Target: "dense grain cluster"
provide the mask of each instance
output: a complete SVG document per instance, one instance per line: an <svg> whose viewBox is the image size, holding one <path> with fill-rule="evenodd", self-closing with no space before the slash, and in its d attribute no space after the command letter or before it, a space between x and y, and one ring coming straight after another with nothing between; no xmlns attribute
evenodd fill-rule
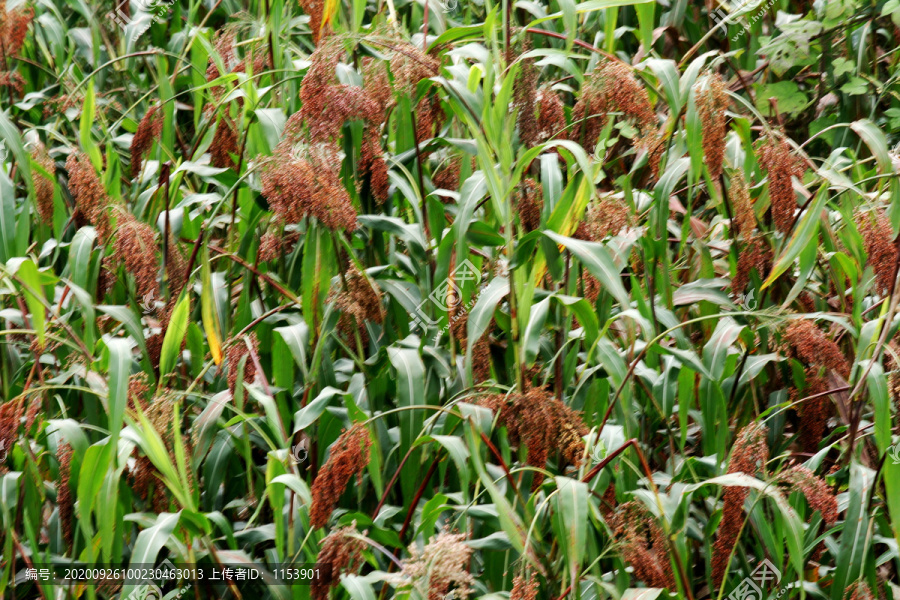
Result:
<svg viewBox="0 0 900 600"><path fill-rule="evenodd" d="M311 31L314 44L318 45L321 39L331 34L331 26L328 22L323 23L325 0L299 0L299 5L309 17L309 26Z"/></svg>
<svg viewBox="0 0 900 600"><path fill-rule="evenodd" d="M739 295L745 290L750 278L751 272L755 269L760 278L765 278L773 259L773 253L770 245L762 235L753 235L749 239L739 252L735 275L732 280L732 292Z"/></svg>
<svg viewBox="0 0 900 600"><path fill-rule="evenodd" d="M336 70L344 53L343 40L338 37L332 37L319 46L310 57L310 66L302 81L300 96L302 103L300 114L307 128L311 140L322 141L331 139L338 135L345 122L349 120L361 120L373 123L379 121L381 117L378 104L372 100L362 87L338 83Z"/></svg>
<svg viewBox="0 0 900 600"><path fill-rule="evenodd" d="M702 140L705 161L711 177L716 180L722 172L722 166L725 148L725 138L727 133L725 112L728 106L728 97L724 81L719 74L715 73L703 78L694 88L695 97L698 114L702 127Z"/></svg>
<svg viewBox="0 0 900 600"><path fill-rule="evenodd" d="M0 0L0 88L8 87L17 94L21 94L23 90L25 81L21 75L12 71L12 61L22 48L30 25L34 17L34 9L25 3L11 11L7 11L7 0Z"/></svg>
<svg viewBox="0 0 900 600"><path fill-rule="evenodd" d="M72 446L66 443L59 446L57 452L58 467L57 493L58 517L63 539L70 549L73 543L73 536L72 523L74 503L70 482L71 461L73 454Z"/></svg>
<svg viewBox="0 0 900 600"><path fill-rule="evenodd" d="M356 213L349 196L340 179L340 152L332 143L322 142L311 145L299 144L295 147L286 139L276 149L275 154L264 162L262 177L262 192L273 210L284 223L297 223L307 216L313 216L326 227L333 230L342 229L352 232L357 226Z"/></svg>
<svg viewBox="0 0 900 600"><path fill-rule="evenodd" d="M76 206L76 213L72 216L78 224L92 224L96 229L101 243L106 243L110 236L109 219L107 208L110 202L105 189L87 155L79 151L70 155L66 162L66 169L68 173L68 187L73 196Z"/></svg>
<svg viewBox="0 0 900 600"><path fill-rule="evenodd" d="M539 582L536 575L533 572L527 580L523 575L517 575L513 581L513 587L510 593L510 600L536 600L540 589Z"/></svg>
<svg viewBox="0 0 900 600"><path fill-rule="evenodd" d="M155 231L149 225L139 220L123 209L116 209L116 230L113 245L116 257L123 262L127 271L134 277L136 290L139 297L148 299L161 297L158 279L160 267L157 257L157 244Z"/></svg>
<svg viewBox="0 0 900 600"><path fill-rule="evenodd" d="M857 218L857 224L864 241L867 257L866 265L871 267L874 273L877 287L880 292L887 292L892 289L897 268L898 260L898 248L894 241L894 235L890 220L883 211L872 214L861 213Z"/></svg>
<svg viewBox="0 0 900 600"><path fill-rule="evenodd" d="M770 136L758 145L758 158L760 166L768 172L769 192L772 219L777 229L783 233L788 234L791 230L798 207L792 181L793 177L801 178L805 171L805 165L801 159L793 154L790 144L783 140Z"/></svg>
<svg viewBox="0 0 900 600"><path fill-rule="evenodd" d="M370 279L359 272L356 266L352 265L342 277L344 288L330 299L341 312L338 328L346 340L351 341L355 339L355 332L359 332L364 342L368 341L365 322L383 323L384 315L381 305L381 293Z"/></svg>
<svg viewBox="0 0 900 600"><path fill-rule="evenodd" d="M421 549L417 543L409 547L409 557L403 560L400 573L390 580L396 587L414 587L422 597L431 600L441 600L449 597L463 599L473 593L474 578L469 571L469 560L473 550L466 542L466 535L452 533L446 529L433 538Z"/></svg>
<svg viewBox="0 0 900 600"><path fill-rule="evenodd" d="M321 541L321 548L316 559L316 565L325 572L311 583L310 594L313 600L328 600L331 590L340 584L340 576L358 570L363 564L363 552L366 548L366 542L354 536L356 532L355 525L334 529Z"/></svg>
<svg viewBox="0 0 900 600"><path fill-rule="evenodd" d="M435 188L451 191L457 191L459 187L461 174L462 160L461 156L454 156L441 164L432 174L432 182Z"/></svg>
<svg viewBox="0 0 900 600"><path fill-rule="evenodd" d="M268 262L291 253L300 239L300 233L295 231L290 232L273 230L271 227L260 239L260 245L258 255L259 262Z"/></svg>
<svg viewBox="0 0 900 600"><path fill-rule="evenodd" d="M476 382L484 381L490 377L491 371L490 332L494 324L493 321L484 333L473 343L472 352L472 369L473 377ZM468 323L469 313L461 313L460 307L455 307L450 316L450 328L455 339L459 341L461 351L465 352L468 346Z"/></svg>
<svg viewBox="0 0 900 600"><path fill-rule="evenodd" d="M618 234L631 223L631 213L624 201L608 194L589 207L582 222L579 234L584 239L597 242L603 241L608 236Z"/></svg>
<svg viewBox="0 0 900 600"><path fill-rule="evenodd" d="M717 588L721 585L745 521L744 512L744 503L749 493L746 487L735 486L727 486L723 498L723 512L712 554L713 580ZM760 470L765 471L765 465L768 459L769 452L766 440L767 428L759 423L751 423L740 432L734 444L727 472L754 475Z"/></svg>
<svg viewBox="0 0 900 600"><path fill-rule="evenodd" d="M214 167L232 169L236 168L235 157L238 157L240 153L237 128L235 121L227 115L218 119L214 136L209 149L211 157L211 163Z"/></svg>
<svg viewBox="0 0 900 600"><path fill-rule="evenodd" d="M576 465L581 461L585 448L582 436L586 435L587 430L578 412L554 397L548 391L537 388L533 388L524 393L515 393L507 397L500 395L492 395L481 399L480 404L490 409L497 414L498 422L507 428L510 442L514 445L523 444L527 449L527 464L541 468L545 466L552 452L559 451L568 464ZM540 474L535 474L533 488L537 487L543 479Z"/></svg>
<svg viewBox="0 0 900 600"><path fill-rule="evenodd" d="M325 527L334 508L352 476L357 475L361 481L363 470L368 463L371 443L368 430L363 424L356 424L338 438L331 447L328 459L322 467L312 485L312 505L310 509L310 521L313 527Z"/></svg>
<svg viewBox="0 0 900 600"><path fill-rule="evenodd" d="M802 465L796 465L778 475L779 479L791 486L792 490L797 492L805 498L811 510L820 514L822 519L824 528L830 528L836 523L839 511L837 498L833 490L824 480ZM825 550L825 543L823 539L814 549L810 557L810 561L818 562Z"/></svg>
<svg viewBox="0 0 900 600"><path fill-rule="evenodd" d="M850 366L838 345L826 337L824 332L809 320L796 320L785 329L784 336L792 351L797 357L808 364L822 367L833 370L845 378L849 378Z"/></svg>
<svg viewBox="0 0 900 600"><path fill-rule="evenodd" d="M751 236L756 226L756 217L753 205L750 196L747 182L742 169L738 169L734 173L731 179L730 186L728 193L733 213L733 226L735 230L736 237L747 239Z"/></svg>
<svg viewBox="0 0 900 600"><path fill-rule="evenodd" d="M634 569L635 577L650 587L667 589L671 591L676 591L675 580L668 554L668 546L665 534L656 519L644 505L636 501L620 505L611 519L611 525L616 533L617 541L621 544L623 557Z"/></svg>
<svg viewBox="0 0 900 600"><path fill-rule="evenodd" d="M31 155L36 164L49 174L49 178L36 169L32 168L32 181L35 188L35 196L38 214L42 222L49 225L53 224L56 165L50 156L44 144L38 143L32 151Z"/></svg>
<svg viewBox="0 0 900 600"><path fill-rule="evenodd" d="M638 81L628 66L618 61L606 60L597 66L585 81L578 101L572 110L572 139L581 142L587 152L593 152L599 137L609 118L610 113L619 112L637 128L638 133L633 141L635 147L648 153L651 168L656 173L660 156L660 142L657 117L650 102L647 91Z"/></svg>
<svg viewBox="0 0 900 600"><path fill-rule="evenodd" d="M518 213L522 227L528 232L534 231L540 228L543 205L543 201L541 195L541 190L537 182L531 178L524 178L519 188L516 203L516 209Z"/></svg>
<svg viewBox="0 0 900 600"><path fill-rule="evenodd" d="M154 142L158 140L162 131L164 119L160 106L156 105L149 109L139 123L137 130L134 135L130 148L131 166L131 174L132 178L136 178L140 174L142 165L143 158L151 149Z"/></svg>
<svg viewBox="0 0 900 600"><path fill-rule="evenodd" d="M808 367L805 372L806 387L803 393L805 398L799 407L799 412L801 419L799 429L799 444L806 452L813 453L817 450L825 432L828 420L833 415L833 403L828 395L823 395L828 389L827 379L821 374L819 367ZM800 395L796 391L791 397Z"/></svg>
<svg viewBox="0 0 900 600"><path fill-rule="evenodd" d="M258 340L255 333L248 335L247 339L243 338L232 340L228 346L227 356L228 372L228 383L230 392L234 395L239 376L241 376L242 381L249 383L254 381L256 373L255 363L250 355L250 348L252 348L254 353L258 351ZM245 361L242 369L241 365L241 361Z"/></svg>

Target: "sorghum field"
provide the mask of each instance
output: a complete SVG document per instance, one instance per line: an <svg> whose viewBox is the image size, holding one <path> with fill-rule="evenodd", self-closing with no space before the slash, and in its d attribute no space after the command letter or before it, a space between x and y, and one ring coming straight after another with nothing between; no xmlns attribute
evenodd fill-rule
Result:
<svg viewBox="0 0 900 600"><path fill-rule="evenodd" d="M172 0L0 0L0 598L420 600L900 599L900 288L900 2L896 0L705 0Z"/></svg>

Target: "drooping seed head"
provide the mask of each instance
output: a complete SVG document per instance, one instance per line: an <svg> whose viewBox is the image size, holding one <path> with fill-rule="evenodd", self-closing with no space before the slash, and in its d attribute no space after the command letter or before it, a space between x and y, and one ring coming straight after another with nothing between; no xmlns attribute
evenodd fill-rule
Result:
<svg viewBox="0 0 900 600"><path fill-rule="evenodd" d="M368 431L364 425L358 423L342 434L331 447L328 459L319 472L312 485L312 505L310 511L310 522L313 527L320 528L326 525L334 508L352 476L357 475L362 478L362 471L369 462L371 442Z"/></svg>
<svg viewBox="0 0 900 600"><path fill-rule="evenodd" d="M714 73L700 79L694 87L695 101L702 128L702 140L705 161L712 179L717 179L721 173L725 147L725 140L727 132L726 121L726 111L729 102L724 81L719 74Z"/></svg>
<svg viewBox="0 0 900 600"><path fill-rule="evenodd" d="M769 192L773 222L778 230L786 234L791 230L798 207L792 181L793 177L801 177L805 172L805 165L801 159L793 154L791 147L785 140L769 136L759 143L758 150L758 159L761 167L768 172Z"/></svg>
<svg viewBox="0 0 900 600"><path fill-rule="evenodd" d="M897 262L898 249L894 242L894 235L890 220L882 210L872 214L860 213L857 217L857 226L864 241L867 256L866 265L871 266L875 276L877 289L882 292L891 291Z"/></svg>
<svg viewBox="0 0 900 600"><path fill-rule="evenodd" d="M50 179L36 169L32 169L32 179L35 190L35 195L38 214L42 222L49 225L53 223L56 166L43 143L37 143L31 154L33 160L50 175Z"/></svg>
<svg viewBox="0 0 900 600"><path fill-rule="evenodd" d="M149 109L139 123L137 130L133 137L130 149L131 163L131 172L132 178L136 178L140 174L142 165L143 158L151 149L154 142L159 140L162 130L164 120L162 112L159 106L155 105Z"/></svg>

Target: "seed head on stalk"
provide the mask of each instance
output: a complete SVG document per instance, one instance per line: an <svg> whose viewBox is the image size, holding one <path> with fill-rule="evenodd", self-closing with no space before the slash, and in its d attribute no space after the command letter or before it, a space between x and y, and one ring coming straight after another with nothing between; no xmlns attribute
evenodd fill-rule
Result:
<svg viewBox="0 0 900 600"><path fill-rule="evenodd" d="M639 134L635 141L635 146L648 152L656 147L658 139L658 120L649 99L646 89L640 84L627 65L617 61L605 60L592 71L583 85L580 97L576 103L572 113L573 123L572 135L575 141L580 140L584 128L584 146L586 151L593 152L598 139L608 120L608 113L620 112L637 127Z"/></svg>
<svg viewBox="0 0 900 600"><path fill-rule="evenodd" d="M664 532L648 509L636 500L620 505L611 519L611 524L621 545L623 557L633 567L635 576L639 580L645 582L648 586L675 590L676 584L668 554L668 546Z"/></svg>
<svg viewBox="0 0 900 600"><path fill-rule="evenodd" d="M805 171L805 165L801 159L793 154L791 147L785 140L767 136L758 146L758 157L760 166L768 172L769 192L773 222L778 230L786 234L790 232L798 207L792 181L793 177L801 177Z"/></svg>
<svg viewBox="0 0 900 600"><path fill-rule="evenodd" d="M157 104L149 109L139 123L137 130L133 137L130 149L131 165L131 174L132 178L136 178L140 174L142 165L143 158L151 149L154 142L159 140L162 131L164 119L160 108Z"/></svg>
<svg viewBox="0 0 900 600"><path fill-rule="evenodd" d="M310 521L313 527L320 528L326 526L334 508L352 476L357 475L361 481L362 471L369 462L371 442L368 431L364 425L358 423L340 435L331 447L329 457L313 482L312 491L312 505L310 511Z"/></svg>
<svg viewBox="0 0 900 600"><path fill-rule="evenodd" d="M716 587L720 587L728 566L731 554L737 542L745 519L743 509L744 503L749 493L746 488L737 486L728 486L723 496L723 512L712 554L713 579ZM765 426L755 422L748 425L739 433L732 450L727 473L742 473L753 476L760 469L764 470L769 453L766 441L767 430Z"/></svg>
<svg viewBox="0 0 900 600"><path fill-rule="evenodd" d="M890 220L884 212L880 210L873 214L860 213L857 217L857 224L859 231L863 238L867 257L866 264L872 267L876 280L876 286L879 291L886 292L890 291L892 286L895 266L897 262L897 247L894 243L894 236Z"/></svg>
<svg viewBox="0 0 900 600"><path fill-rule="evenodd" d="M466 542L466 535L461 533L451 533L447 528L432 538L422 549L415 543L409 547L410 556L402 561L401 572L389 579L392 584L401 588L412 587L418 590L422 597L432 600L465 598L472 594L475 581L468 567L473 550Z"/></svg>
<svg viewBox="0 0 900 600"><path fill-rule="evenodd" d="M51 159L44 144L38 142L31 154L33 160L50 175L49 179L35 169L32 169L32 179L35 189L36 204L41 221L49 225L53 224L55 180L56 168L55 162Z"/></svg>
<svg viewBox="0 0 900 600"><path fill-rule="evenodd" d="M702 140L705 159L711 178L715 180L721 174L725 148L725 141L727 130L725 112L728 106L728 97L724 80L716 72L701 79L694 87L695 98L698 113L702 127Z"/></svg>
<svg viewBox="0 0 900 600"><path fill-rule="evenodd" d="M75 152L68 157L66 164L69 179L68 186L75 201L77 214L75 218L77 222L79 216L95 227L101 242L105 244L108 240L110 235L109 217L107 210L110 200L94 168L86 154L79 152Z"/></svg>
<svg viewBox="0 0 900 600"><path fill-rule="evenodd" d="M367 548L364 541L352 535L356 532L355 523L350 526L338 528L329 533L321 543L321 547L315 563L322 566L325 573L324 577L318 578L313 581L310 592L313 600L328 600L331 590L340 583L340 575L353 572L361 567L363 563L363 551Z"/></svg>

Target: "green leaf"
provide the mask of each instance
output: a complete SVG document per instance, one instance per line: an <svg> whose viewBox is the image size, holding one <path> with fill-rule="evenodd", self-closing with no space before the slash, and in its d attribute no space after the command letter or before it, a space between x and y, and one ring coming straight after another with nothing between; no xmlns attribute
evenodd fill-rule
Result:
<svg viewBox="0 0 900 600"><path fill-rule="evenodd" d="M865 142L875 159L881 173L893 173L893 167L887 140L883 132L872 122L867 119L863 119L851 123L851 129L859 135L861 139ZM863 94L867 90L863 90Z"/></svg>
<svg viewBox="0 0 900 600"><path fill-rule="evenodd" d="M836 569L833 576L831 600L843 600L846 587L862 576L863 563L870 551L869 522L872 518L868 510L869 496L873 489L874 484L872 471L854 460L850 466L850 479L848 489L848 503L845 514L844 526L839 541L838 552L835 558Z"/></svg>
<svg viewBox="0 0 900 600"><path fill-rule="evenodd" d="M794 230L793 234L776 261L770 274L762 285L763 290L770 285L791 266L797 257L816 235L821 218L821 211L825 206L828 198L827 189L823 184L818 191L807 210L803 214Z"/></svg>
<svg viewBox="0 0 900 600"><path fill-rule="evenodd" d="M304 243L302 268L303 276L301 285L303 308L303 315L308 325L311 330L318 331L324 311L323 307L330 285L331 279L336 272L336 265L334 255L334 251L329 232L322 227L315 224L311 224Z"/></svg>
<svg viewBox="0 0 900 600"><path fill-rule="evenodd" d="M79 130L79 139L82 147L96 170L101 171L103 166L103 161L100 149L93 139L91 131L93 125L96 119L94 79L90 78L89 82L85 87L85 92L81 110Z"/></svg>
<svg viewBox="0 0 900 600"><path fill-rule="evenodd" d="M131 556L130 566L155 564L160 551L169 540L180 520L181 512L173 513L162 513L158 515L154 525L140 532L137 537ZM137 585L123 585L121 595L127 597Z"/></svg>
<svg viewBox="0 0 900 600"><path fill-rule="evenodd" d="M555 242L564 246L575 255L599 281L605 290L618 300L623 309L630 306L630 299L625 289L620 276L621 269L616 266L614 258L608 247L603 244L579 240L563 236L551 231L544 231L545 235Z"/></svg>
<svg viewBox="0 0 900 600"><path fill-rule="evenodd" d="M585 525L588 521L588 486L583 482L558 475L555 479L557 488L556 502L558 515L563 535L562 543L568 559L570 582L576 582L583 560L587 542L587 529Z"/></svg>
<svg viewBox="0 0 900 600"><path fill-rule="evenodd" d="M216 365L221 365L223 359L222 348L222 326L219 320L218 313L215 307L214 292L211 281L211 273L207 248L204 248L204 254L201 260L201 314L204 328L212 356Z"/></svg>
<svg viewBox="0 0 900 600"><path fill-rule="evenodd" d="M160 357L159 371L161 380L175 367L186 334L190 309L190 297L188 293L184 293L177 303L172 313L163 341Z"/></svg>
<svg viewBox="0 0 900 600"><path fill-rule="evenodd" d="M128 340L117 338L106 338L106 344L109 349L109 388L107 400L107 409L109 414L110 446L117 449L117 440L121 429L128 400L128 386L131 373L131 345Z"/></svg>
<svg viewBox="0 0 900 600"><path fill-rule="evenodd" d="M408 348L388 347L388 357L396 372L397 406L402 407L425 406L425 367L417 350ZM421 431L424 418L422 410L404 410L400 416L400 451L402 456L412 448ZM406 496L412 493L419 469L417 462L422 453L416 449L401 471L401 486Z"/></svg>
<svg viewBox="0 0 900 600"><path fill-rule="evenodd" d="M40 346L44 347L46 317L44 304L45 298L40 275L34 262L29 259L25 259L18 265L17 274L23 285L23 293L29 312L29 320L32 328L36 330Z"/></svg>
<svg viewBox="0 0 900 600"><path fill-rule="evenodd" d="M540 339L549 310L550 300L549 296L532 307L530 314L529 321L526 327L523 341L524 345L525 363L530 366L534 361L539 351Z"/></svg>
<svg viewBox="0 0 900 600"><path fill-rule="evenodd" d="M295 423L293 431L295 433L303 430L317 420L325 410L334 397L343 395L342 391L332 387L327 387L321 391L317 397L295 413Z"/></svg>

